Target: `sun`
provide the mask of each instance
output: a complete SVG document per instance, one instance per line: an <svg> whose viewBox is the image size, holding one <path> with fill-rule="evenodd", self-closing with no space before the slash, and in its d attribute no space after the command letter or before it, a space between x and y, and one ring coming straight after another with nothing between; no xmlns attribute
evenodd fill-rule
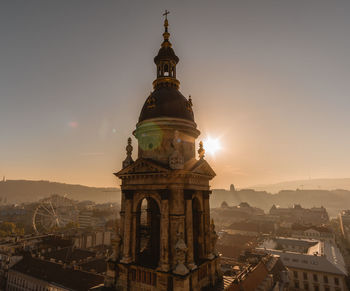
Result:
<svg viewBox="0 0 350 291"><path fill-rule="evenodd" d="M206 152L207 153L213 156L219 151L222 149L221 144L219 138L213 138L209 136L203 141L203 146Z"/></svg>

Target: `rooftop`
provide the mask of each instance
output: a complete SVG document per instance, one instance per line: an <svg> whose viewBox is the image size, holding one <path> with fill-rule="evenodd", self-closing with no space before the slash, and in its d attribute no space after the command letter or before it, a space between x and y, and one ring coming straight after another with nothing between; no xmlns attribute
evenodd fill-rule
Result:
<svg viewBox="0 0 350 291"><path fill-rule="evenodd" d="M87 262L79 264L79 265L83 270L91 272L95 272L101 274L105 273L107 270L107 263L105 259L104 258L101 258Z"/></svg>
<svg viewBox="0 0 350 291"><path fill-rule="evenodd" d="M78 262L89 258L96 257L96 253L88 250L86 250L70 247L66 247L68 248L63 248L59 250L48 252L42 255L47 259L52 259L63 262L64 263L72 263L73 261Z"/></svg>
<svg viewBox="0 0 350 291"><path fill-rule="evenodd" d="M23 259L12 267L11 270L36 278L40 280L46 281L56 285L60 285L65 287L71 290L81 291L85 291L104 283L104 277L100 275L94 274L79 270L75 270L70 268L64 268L63 265L39 259L29 256L25 256Z"/></svg>
<svg viewBox="0 0 350 291"><path fill-rule="evenodd" d="M284 238L277 238L276 240L282 241L288 244L294 244L298 246L309 245L306 252L290 251L276 249L273 245L263 244L257 249L261 250L263 249L268 253L280 256L283 263L286 267L324 272L348 276L347 275L344 259L339 249L333 244L327 241L307 240Z"/></svg>

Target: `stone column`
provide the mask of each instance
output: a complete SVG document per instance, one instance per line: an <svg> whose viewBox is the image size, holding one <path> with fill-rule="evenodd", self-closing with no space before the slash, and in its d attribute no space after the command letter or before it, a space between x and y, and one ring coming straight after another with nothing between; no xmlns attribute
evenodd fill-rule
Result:
<svg viewBox="0 0 350 291"><path fill-rule="evenodd" d="M137 212L132 212L132 225L131 242L131 253L132 261L135 261L136 259L137 234L137 219L138 217Z"/></svg>
<svg viewBox="0 0 350 291"><path fill-rule="evenodd" d="M170 225L169 227L170 231L169 240L170 267L173 268L177 265L176 255L176 251L175 246L177 242L177 233L180 232L185 233L185 207L184 194L183 189L179 188L175 188L170 190L169 195L169 214L170 222L169 220Z"/></svg>
<svg viewBox="0 0 350 291"><path fill-rule="evenodd" d="M160 213L161 211L161 215L160 220L161 218L160 227L160 262L159 269L162 271L166 272L170 270L169 257L169 208L168 191L166 191L162 193L161 207Z"/></svg>
<svg viewBox="0 0 350 291"><path fill-rule="evenodd" d="M131 238L131 234L132 228L131 230L132 222L132 192L130 191L125 191L125 213L124 226L123 247L123 256L121 262L124 263L130 263L131 261L130 248Z"/></svg>
<svg viewBox="0 0 350 291"><path fill-rule="evenodd" d="M122 192L121 207L120 215L119 232L122 238L124 235L124 231L125 215L125 194L126 193Z"/></svg>
<svg viewBox="0 0 350 291"><path fill-rule="evenodd" d="M210 233L210 213L209 200L209 196L210 192L208 191L203 191L203 195L204 209L203 213L204 215L204 230L205 250L205 255L206 257L211 255L213 251L211 248Z"/></svg>
<svg viewBox="0 0 350 291"><path fill-rule="evenodd" d="M206 257L205 234L204 217L204 211L199 211L199 220L200 218L199 225L200 230L199 233L198 242L201 249L200 249L199 253L199 257L202 259Z"/></svg>
<svg viewBox="0 0 350 291"><path fill-rule="evenodd" d="M187 264L189 268L190 269L194 269L197 267L194 262L194 258L193 239L193 224L192 203L192 191L186 190L185 189L186 209L185 221L186 229L186 241L188 249L187 254Z"/></svg>

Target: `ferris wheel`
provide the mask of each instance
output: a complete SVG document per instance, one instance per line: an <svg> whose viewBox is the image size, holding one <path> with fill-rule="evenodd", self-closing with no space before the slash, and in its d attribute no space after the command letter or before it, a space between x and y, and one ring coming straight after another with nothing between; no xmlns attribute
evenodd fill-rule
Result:
<svg viewBox="0 0 350 291"><path fill-rule="evenodd" d="M39 204L34 211L32 219L32 224L35 231L37 233L51 232L64 227L69 224L76 225L78 221L78 210L74 201L63 196L57 195L53 195L49 197L42 199Z"/></svg>

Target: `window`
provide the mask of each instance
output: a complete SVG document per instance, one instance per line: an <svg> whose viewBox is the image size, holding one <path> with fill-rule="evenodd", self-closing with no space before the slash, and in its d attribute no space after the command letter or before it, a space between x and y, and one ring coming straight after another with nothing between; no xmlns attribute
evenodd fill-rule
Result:
<svg viewBox="0 0 350 291"><path fill-rule="evenodd" d="M299 283L300 282L296 281L294 283L295 288L299 289Z"/></svg>
<svg viewBox="0 0 350 291"><path fill-rule="evenodd" d="M318 277L317 274L313 274L313 279L316 283L318 281Z"/></svg>
<svg viewBox="0 0 350 291"><path fill-rule="evenodd" d="M314 291L319 291L320 290L318 285L314 285Z"/></svg>
<svg viewBox="0 0 350 291"><path fill-rule="evenodd" d="M335 285L339 285L339 278L335 277L334 280Z"/></svg>
<svg viewBox="0 0 350 291"><path fill-rule="evenodd" d="M164 66L164 76L169 76L169 68L167 64Z"/></svg>
<svg viewBox="0 0 350 291"><path fill-rule="evenodd" d="M324 283L327 283L328 285L328 278L325 274L323 277L324 281Z"/></svg>
<svg viewBox="0 0 350 291"><path fill-rule="evenodd" d="M325 289L325 291L330 291L330 288L326 286Z"/></svg>
<svg viewBox="0 0 350 291"><path fill-rule="evenodd" d="M308 283L304 283L304 290L309 290L309 286Z"/></svg>
<svg viewBox="0 0 350 291"><path fill-rule="evenodd" d="M294 278L298 278L298 272L297 271L293 271L293 274Z"/></svg>
<svg viewBox="0 0 350 291"><path fill-rule="evenodd" d="M303 278L304 280L308 280L308 276L306 272L303 272Z"/></svg>

